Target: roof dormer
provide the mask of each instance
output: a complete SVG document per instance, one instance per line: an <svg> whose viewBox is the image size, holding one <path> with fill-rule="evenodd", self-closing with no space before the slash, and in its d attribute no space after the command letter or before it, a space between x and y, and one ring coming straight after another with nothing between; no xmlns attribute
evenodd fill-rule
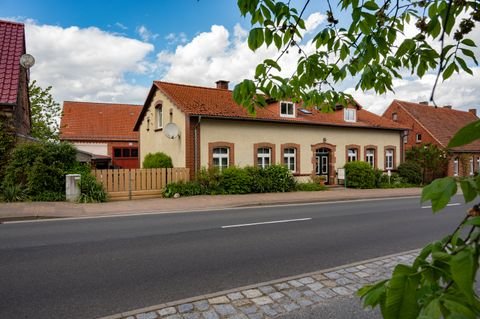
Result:
<svg viewBox="0 0 480 319"><path fill-rule="evenodd" d="M356 108L345 108L343 109L344 115L344 121L349 122L356 122L357 120Z"/></svg>
<svg viewBox="0 0 480 319"><path fill-rule="evenodd" d="M286 101L282 101L279 103L280 107L280 116L283 117L289 117L294 118L295 116L295 104L292 102Z"/></svg>

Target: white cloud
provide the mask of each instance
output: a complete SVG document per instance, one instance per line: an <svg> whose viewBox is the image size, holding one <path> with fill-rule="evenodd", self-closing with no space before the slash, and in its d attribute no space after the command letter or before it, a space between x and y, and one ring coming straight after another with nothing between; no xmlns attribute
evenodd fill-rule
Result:
<svg viewBox="0 0 480 319"><path fill-rule="evenodd" d="M123 30L127 30L129 28L127 27L123 24L119 22L117 22L116 21L115 26Z"/></svg>
<svg viewBox="0 0 480 319"><path fill-rule="evenodd" d="M368 110L381 115L394 99L403 100L413 102L429 101L432 90L435 80L436 74L431 73L426 75L421 79L416 78L409 80L394 80L395 93L390 92L383 95L379 95L372 91L363 92L361 91L356 91L352 88L347 89L346 92L352 94L358 102ZM468 110L470 108L478 107L479 102L480 78L480 68L473 68L473 76L465 73L455 74L450 78L444 82L439 81L435 94L435 102L438 106L451 105L456 109Z"/></svg>
<svg viewBox="0 0 480 319"><path fill-rule="evenodd" d="M146 56L155 49L153 45L136 40L106 32L94 27L86 28L71 27L65 28L49 25L42 25L26 22L26 41L27 51L36 57L36 64L31 70L31 78L37 80L41 87L52 86L55 99L59 102L66 100L74 100L141 103L145 100L148 88L127 83L125 77L127 73L144 75L152 71L152 67L147 63Z"/></svg>
<svg viewBox="0 0 480 319"><path fill-rule="evenodd" d="M165 71L162 80L208 86L213 86L216 80L228 80L235 84L245 78L250 78L254 76L255 67L266 58L274 58L279 54L273 44L268 48L262 47L252 53L247 44L248 31L237 24L234 28L232 37L224 26L212 25L210 32L203 32L199 34L186 44L177 46L175 52L165 50L160 52L157 57L161 69ZM281 59L282 70L281 75L290 76L295 69L299 54L297 48L293 48ZM321 15L316 13L309 16L306 20L307 32L317 27L325 18ZM306 53L313 52L314 46L308 41L302 48Z"/></svg>
<svg viewBox="0 0 480 319"><path fill-rule="evenodd" d="M186 34L183 32L181 32L177 34L175 33L170 33L166 36L165 37L165 41L166 39L169 45L179 44L183 44L187 42L188 40Z"/></svg>
<svg viewBox="0 0 480 319"><path fill-rule="evenodd" d="M160 35L153 33L149 30L143 25L142 25L138 27L136 31L144 42L149 42L150 40L154 40Z"/></svg>

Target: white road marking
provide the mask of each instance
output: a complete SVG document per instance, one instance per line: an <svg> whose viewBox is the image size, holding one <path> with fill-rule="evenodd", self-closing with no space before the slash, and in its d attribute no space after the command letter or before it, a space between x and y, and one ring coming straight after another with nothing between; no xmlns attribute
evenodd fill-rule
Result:
<svg viewBox="0 0 480 319"><path fill-rule="evenodd" d="M300 218L302 219L297 219L281 220L264 222L252 223L245 224L229 225L220 227L223 229L228 228L252 226L268 224L285 223L292 222L305 221L313 219L311 218Z"/></svg>
<svg viewBox="0 0 480 319"><path fill-rule="evenodd" d="M458 206L462 204L460 203L452 203L450 204L445 205L447 206ZM423 206L420 208L432 208L432 206Z"/></svg>

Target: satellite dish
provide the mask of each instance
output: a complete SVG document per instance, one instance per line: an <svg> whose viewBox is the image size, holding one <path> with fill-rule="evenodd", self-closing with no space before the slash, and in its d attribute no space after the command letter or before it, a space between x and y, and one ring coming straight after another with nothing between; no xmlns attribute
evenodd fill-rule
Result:
<svg viewBox="0 0 480 319"><path fill-rule="evenodd" d="M20 58L20 63L24 68L28 69L32 67L35 64L35 60L33 56L29 54L23 54Z"/></svg>
<svg viewBox="0 0 480 319"><path fill-rule="evenodd" d="M179 129L177 125L173 123L168 123L164 128L164 133L167 138L173 139L179 136Z"/></svg>

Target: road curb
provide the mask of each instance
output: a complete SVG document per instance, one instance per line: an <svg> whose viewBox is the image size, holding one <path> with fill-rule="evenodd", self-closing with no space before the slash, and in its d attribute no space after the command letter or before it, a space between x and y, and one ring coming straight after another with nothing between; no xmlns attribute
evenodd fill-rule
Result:
<svg viewBox="0 0 480 319"><path fill-rule="evenodd" d="M235 293L256 289L262 287L276 285L289 282L294 282L303 278L308 278L325 274L333 273L364 265L369 265L386 261L398 258L401 260L407 256L410 258L414 255L418 254L419 249L412 250L403 252L369 259L320 270L318 271L301 274L249 285L234 288L213 293L173 301L142 308L132 310L98 318L96 319L110 319L135 318L136 315L146 314L166 308L177 306L220 297ZM163 318L159 315L151 318ZM376 280L376 276L371 276Z"/></svg>

